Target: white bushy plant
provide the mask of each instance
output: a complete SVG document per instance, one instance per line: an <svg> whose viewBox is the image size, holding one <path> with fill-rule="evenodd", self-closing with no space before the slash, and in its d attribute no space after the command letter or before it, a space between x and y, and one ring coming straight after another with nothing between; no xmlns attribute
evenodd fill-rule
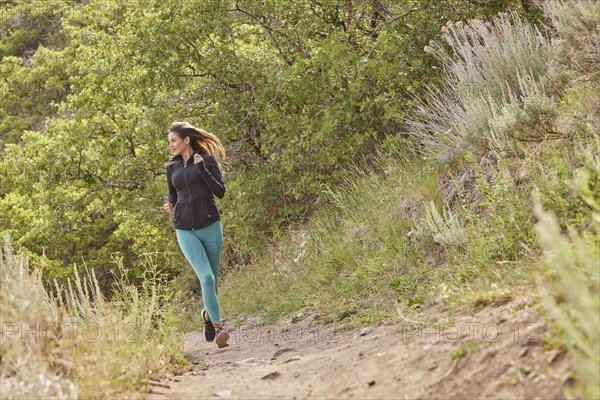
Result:
<svg viewBox="0 0 600 400"><path fill-rule="evenodd" d="M556 35L556 44L553 48L553 57L555 63L569 68L581 74L592 76L600 73L600 1L594 0L544 0L539 2Z"/></svg>
<svg viewBox="0 0 600 400"><path fill-rule="evenodd" d="M424 152L443 163L472 152L480 154L487 152L495 144L506 150L512 147L511 153L518 153L510 142L517 140L536 140L546 135L536 133L534 138L528 136L523 125L528 124L535 128L539 119L546 119L554 115L552 99L546 92L549 53L550 45L547 39L532 25L515 14L502 14L487 22L476 20L467 24L458 23L447 26L443 37L451 50L447 51L442 44L432 44L426 49L442 63L446 71L445 82L440 88L432 88L426 100L417 103L415 117L410 123L412 134L423 144Z"/></svg>
<svg viewBox="0 0 600 400"><path fill-rule="evenodd" d="M426 208L426 213L424 221L428 229L427 230L435 242L444 245L455 246L459 247L467 243L468 239L466 232L458 218L450 209L444 208L441 214L432 200Z"/></svg>

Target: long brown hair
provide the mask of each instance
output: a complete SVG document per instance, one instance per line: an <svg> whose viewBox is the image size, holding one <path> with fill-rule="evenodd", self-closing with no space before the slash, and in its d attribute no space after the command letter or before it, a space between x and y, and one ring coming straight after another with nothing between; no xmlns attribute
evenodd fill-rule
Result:
<svg viewBox="0 0 600 400"><path fill-rule="evenodd" d="M199 150L207 154L214 156L220 164L225 158L225 149L218 137L213 134L202 129L195 127L188 122L175 122L170 127L169 132L174 132L183 139L187 136L189 136L191 145L194 150Z"/></svg>

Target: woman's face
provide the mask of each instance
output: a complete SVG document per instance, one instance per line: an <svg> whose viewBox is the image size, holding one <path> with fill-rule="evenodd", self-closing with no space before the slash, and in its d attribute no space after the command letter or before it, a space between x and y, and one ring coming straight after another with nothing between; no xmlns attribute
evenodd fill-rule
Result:
<svg viewBox="0 0 600 400"><path fill-rule="evenodd" d="M189 144L189 138L182 139L177 133L173 132L169 132L168 136L169 148L173 155L177 156L186 150Z"/></svg>

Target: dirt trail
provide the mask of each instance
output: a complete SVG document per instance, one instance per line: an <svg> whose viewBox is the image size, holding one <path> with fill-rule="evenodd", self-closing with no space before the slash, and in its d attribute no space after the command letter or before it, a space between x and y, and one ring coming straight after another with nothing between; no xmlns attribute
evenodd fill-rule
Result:
<svg viewBox="0 0 600 400"><path fill-rule="evenodd" d="M423 329L417 324L406 322L348 333L335 330L334 324L316 325L311 316L297 323L285 321L269 326L259 326L259 319L251 319L236 327L229 324L231 335L230 346L222 349L204 341L201 332L189 332L184 339L186 357L198 367L193 372L166 380L167 387L153 386L148 398L152 400L221 398L242 399L280 398L291 399L318 398L395 399L462 399L479 398L514 399L565 399L558 381L568 381L569 366L564 354L543 349L542 336L548 332L542 318L522 300L495 306L489 306L472 315L464 317L442 327Z"/></svg>

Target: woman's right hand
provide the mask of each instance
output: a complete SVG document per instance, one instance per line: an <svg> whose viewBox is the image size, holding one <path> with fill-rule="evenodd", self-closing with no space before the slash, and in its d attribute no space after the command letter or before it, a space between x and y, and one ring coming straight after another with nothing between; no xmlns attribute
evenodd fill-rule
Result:
<svg viewBox="0 0 600 400"><path fill-rule="evenodd" d="M163 209L168 213L169 213L173 212L173 206L170 202L166 202L163 206Z"/></svg>

